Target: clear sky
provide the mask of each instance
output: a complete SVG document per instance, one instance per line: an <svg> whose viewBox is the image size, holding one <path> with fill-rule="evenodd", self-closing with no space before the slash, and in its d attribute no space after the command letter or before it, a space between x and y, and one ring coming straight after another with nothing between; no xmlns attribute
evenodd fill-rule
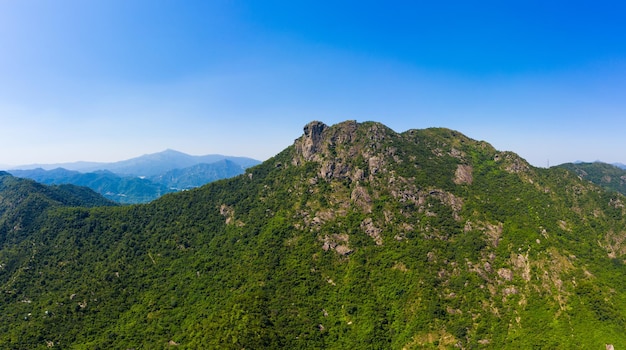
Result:
<svg viewBox="0 0 626 350"><path fill-rule="evenodd" d="M380 121L398 132L437 126L455 129L475 139L488 141L498 149L514 151L538 167L579 160L626 163L626 4L622 1L400 1L142 0L0 0L0 165L79 161L117 161L170 148L196 155L216 153L267 159L291 144L308 121L317 120L332 124L348 119Z"/></svg>

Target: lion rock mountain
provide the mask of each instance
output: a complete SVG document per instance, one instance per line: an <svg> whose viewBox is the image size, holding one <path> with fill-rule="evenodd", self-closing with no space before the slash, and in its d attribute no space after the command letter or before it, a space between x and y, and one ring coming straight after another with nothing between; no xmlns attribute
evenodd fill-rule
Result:
<svg viewBox="0 0 626 350"><path fill-rule="evenodd" d="M379 123L348 121L330 126L314 121L305 126L303 135L277 155L239 175L184 192L168 194L148 204L92 208L63 205L31 208L31 225L3 225L0 255L0 342L10 348L222 348L226 349L299 348L366 349L581 348L626 347L626 244L625 197L595 185L564 168L537 169L512 152L495 150L491 145L445 128L416 129L398 133ZM1 205L16 208L20 197Z"/></svg>

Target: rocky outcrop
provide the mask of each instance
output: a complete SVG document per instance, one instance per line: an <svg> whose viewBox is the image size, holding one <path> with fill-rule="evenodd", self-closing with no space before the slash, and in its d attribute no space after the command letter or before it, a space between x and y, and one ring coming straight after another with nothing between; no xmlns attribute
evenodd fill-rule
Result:
<svg viewBox="0 0 626 350"><path fill-rule="evenodd" d="M322 134L328 127L327 125L321 122L317 121L313 121L304 127L304 134L301 138L297 140L295 144L297 153L303 158L308 161L313 160L315 155L321 148Z"/></svg>
<svg viewBox="0 0 626 350"><path fill-rule="evenodd" d="M304 128L304 134L294 142L295 154L291 164L300 165L305 162L314 161L320 163L319 177L326 180L337 179L349 179L353 181L372 180L377 173L385 170L386 163L384 159L389 158L399 161L400 159L396 154L397 150L393 147L383 148L383 142L392 131L379 123L372 123L360 124L355 121L348 121L329 127L323 123L317 121L307 124Z"/></svg>
<svg viewBox="0 0 626 350"><path fill-rule="evenodd" d="M364 187L357 185L354 189L351 194L351 201L365 213L372 213L372 200L366 189Z"/></svg>
<svg viewBox="0 0 626 350"><path fill-rule="evenodd" d="M371 218L367 218L362 222L360 226L363 231L375 241L376 245L382 245L383 243L383 239L381 235L382 231L383 230L375 226L372 219Z"/></svg>
<svg viewBox="0 0 626 350"><path fill-rule="evenodd" d="M220 214L226 218L226 224L230 224L234 223L234 210L232 207L225 205L227 204L222 204L220 207Z"/></svg>
<svg viewBox="0 0 626 350"><path fill-rule="evenodd" d="M459 164L457 167L455 174L454 183L458 185L463 184L472 184L473 180L473 168L471 165L467 165Z"/></svg>
<svg viewBox="0 0 626 350"><path fill-rule="evenodd" d="M506 171L510 173L522 173L530 171L530 165L523 159L513 152L506 151L504 152L500 152L493 158L497 162L503 161Z"/></svg>
<svg viewBox="0 0 626 350"><path fill-rule="evenodd" d="M228 225L235 225L239 227L245 226L243 222L239 220L235 220L235 215L234 208L223 203L220 207L220 214L225 217L225 223Z"/></svg>
<svg viewBox="0 0 626 350"><path fill-rule="evenodd" d="M348 244L349 240L349 236L346 234L333 234L329 235L326 235L319 239L322 241L322 248L324 251L333 250L340 255L346 256L352 253L354 251L349 248Z"/></svg>

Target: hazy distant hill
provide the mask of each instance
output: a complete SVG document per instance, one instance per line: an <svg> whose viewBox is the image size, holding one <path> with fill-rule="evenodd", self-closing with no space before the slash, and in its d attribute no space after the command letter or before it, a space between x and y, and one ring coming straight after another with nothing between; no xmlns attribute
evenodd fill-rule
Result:
<svg viewBox="0 0 626 350"><path fill-rule="evenodd" d="M473 140L458 132L441 128L395 132L379 123L350 121L331 126L316 121L307 125L302 136L275 157L246 170L246 174L183 192L168 194L148 204L108 208L29 208L45 219L11 234L19 239L0 244L0 342L6 349L45 349L49 347L85 349L585 349L626 348L626 197L595 185L562 168L534 168L513 152L499 151L486 142Z"/></svg>
<svg viewBox="0 0 626 350"><path fill-rule="evenodd" d="M48 169L51 165L33 169L22 169L29 166L22 166L8 171L15 176L29 178L45 184L62 184L66 183L89 187L107 198L114 200L120 203L146 203L155 199L166 193L200 186L209 182L242 174L247 167L260 163L251 158L216 155L194 156L171 150L166 151L114 163L94 163L84 162L65 164L82 170L81 172L62 168ZM93 170L106 168L108 170Z"/></svg>
<svg viewBox="0 0 626 350"><path fill-rule="evenodd" d="M108 171L99 171L87 173L82 173L61 168L50 170L45 170L40 168L31 170L11 170L10 173L17 177L28 178L44 184L71 184L88 187L107 198L120 203L145 203L153 200L167 193L175 191L167 186L134 176L120 176Z"/></svg>
<svg viewBox="0 0 626 350"><path fill-rule="evenodd" d="M618 166L600 162L587 163L583 162L579 162L575 163L566 163L558 166L574 172L582 178L606 189L619 192L626 195L626 170L618 167Z"/></svg>
<svg viewBox="0 0 626 350"><path fill-rule="evenodd" d="M614 163L611 165L613 165L621 169L625 169L626 171L626 164L620 163Z"/></svg>
<svg viewBox="0 0 626 350"><path fill-rule="evenodd" d="M213 155L195 156L169 149L158 153L149 154L134 158L117 162L107 163L83 162L52 164L42 164L24 165L12 168L11 170L23 170L40 168L46 170L61 168L83 172L91 172L99 170L108 170L119 175L147 176L147 177L160 175L170 170L184 168L203 163L213 163L224 159L229 160L245 168L261 163L257 160L244 157L237 157L221 155Z"/></svg>
<svg viewBox="0 0 626 350"><path fill-rule="evenodd" d="M128 204L147 203L167 193L198 187L216 180L232 177L244 173L244 167L229 160L222 160L209 164L198 164L186 168L170 170L161 175L154 176L150 178L141 178L130 175L119 175L104 170L86 173L59 168L51 170L38 169L26 170L11 170L10 173L17 177L28 178L44 184L71 184L88 187L99 193L105 197L120 203Z"/></svg>
<svg viewBox="0 0 626 350"><path fill-rule="evenodd" d="M149 177L158 176L168 171L185 168L204 163L213 163L223 160L229 160L239 165L244 168L261 163L259 161L249 158L217 155L194 156L172 150L167 150L159 153L146 155L139 157L106 165L106 169L118 174L122 174Z"/></svg>
<svg viewBox="0 0 626 350"><path fill-rule="evenodd" d="M220 179L228 178L244 173L245 167L230 160L225 159L223 160L208 164L204 163L195 165L185 168L171 170L161 175L154 176L150 178L153 182L162 184L169 188L180 189L188 189L201 186L210 182Z"/></svg>
<svg viewBox="0 0 626 350"><path fill-rule="evenodd" d="M76 171L103 170L102 167L109 163L90 162L82 161L77 162L62 163L44 164L38 164L40 163L22 165L9 167L7 169L12 171L15 170L23 170L40 169L47 170L62 169Z"/></svg>

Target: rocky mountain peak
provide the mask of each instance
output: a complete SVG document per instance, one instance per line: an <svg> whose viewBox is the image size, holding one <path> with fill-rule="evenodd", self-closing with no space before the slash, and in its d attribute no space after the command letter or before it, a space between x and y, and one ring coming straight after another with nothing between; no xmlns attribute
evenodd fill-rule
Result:
<svg viewBox="0 0 626 350"><path fill-rule="evenodd" d="M321 163L320 175L324 178L340 178L349 177L355 180L362 177L362 173L367 169L355 169L356 166L363 168L364 164L356 164L361 163L374 162L374 168L381 157L379 153L384 151L381 142L389 137L397 134L381 124L373 122L358 123L352 119L332 126L316 121L307 124L304 128L304 134L295 141L295 153L292 163L297 166L310 161Z"/></svg>
<svg viewBox="0 0 626 350"><path fill-rule="evenodd" d="M296 148L298 152L304 159L308 161L312 160L314 156L320 149L322 138L323 133L328 127L327 125L319 121L313 121L304 126L304 134L301 138L296 141Z"/></svg>

